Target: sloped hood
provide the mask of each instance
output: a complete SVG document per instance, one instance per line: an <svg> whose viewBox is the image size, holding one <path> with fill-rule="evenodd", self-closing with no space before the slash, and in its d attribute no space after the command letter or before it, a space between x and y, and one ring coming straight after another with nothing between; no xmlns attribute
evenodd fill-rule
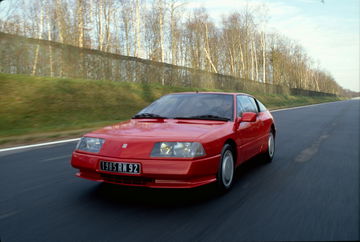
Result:
<svg viewBox="0 0 360 242"><path fill-rule="evenodd" d="M231 126L231 122L200 120L178 120L168 119L164 120L158 119L132 119L132 120L103 128L88 134L85 136L104 138L105 142L99 154L102 155L112 157L126 158L149 159L153 147L156 142L165 141L195 141L199 142L201 138L210 134L220 132L222 133Z"/></svg>
<svg viewBox="0 0 360 242"><path fill-rule="evenodd" d="M108 126L104 128L91 133L92 134L96 134L96 137L102 136L107 137L119 137L123 136L132 137L152 137L156 138L160 137L165 138L172 138L172 137L189 139L198 138L207 133L213 130L220 129L228 122L218 121L196 120L167 120L147 119L135 120L137 119L124 122L112 126Z"/></svg>

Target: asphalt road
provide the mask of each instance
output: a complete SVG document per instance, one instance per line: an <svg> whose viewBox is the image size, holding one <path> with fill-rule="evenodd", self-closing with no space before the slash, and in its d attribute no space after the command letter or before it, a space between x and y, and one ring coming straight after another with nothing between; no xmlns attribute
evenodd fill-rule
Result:
<svg viewBox="0 0 360 242"><path fill-rule="evenodd" d="M24 150L4 152L0 153L0 241L183 241L248 241L359 240L359 126L360 100L353 100L274 112L278 131L276 143L277 150L273 163L264 166L259 159L253 159L241 167L237 173L237 180L231 192L219 197L213 193L210 186L189 190L165 190L129 188L111 185L105 185L74 177L75 170L69 165L69 158L76 143L69 143Z"/></svg>

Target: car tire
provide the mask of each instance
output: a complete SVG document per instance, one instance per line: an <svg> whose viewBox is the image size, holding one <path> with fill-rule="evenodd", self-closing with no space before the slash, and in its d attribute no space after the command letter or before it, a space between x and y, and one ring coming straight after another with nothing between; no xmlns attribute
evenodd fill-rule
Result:
<svg viewBox="0 0 360 242"><path fill-rule="evenodd" d="M235 170L234 154L232 146L228 144L225 144L222 150L219 165L217 176L217 183L218 191L221 193L225 192L231 189L234 180Z"/></svg>
<svg viewBox="0 0 360 242"><path fill-rule="evenodd" d="M271 163L273 159L275 152L275 136L273 131L272 129L269 133L267 144L267 148L268 146L266 153L264 154L265 158L264 159L265 163Z"/></svg>

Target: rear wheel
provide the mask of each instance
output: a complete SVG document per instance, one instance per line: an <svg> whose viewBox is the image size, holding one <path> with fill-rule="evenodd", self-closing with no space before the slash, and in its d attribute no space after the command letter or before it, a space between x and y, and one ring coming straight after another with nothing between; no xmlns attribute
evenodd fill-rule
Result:
<svg viewBox="0 0 360 242"><path fill-rule="evenodd" d="M269 163L272 162L274 156L275 150L275 138L273 130L271 130L269 134L268 141L268 145L267 143L268 147L267 152L265 154L265 162Z"/></svg>
<svg viewBox="0 0 360 242"><path fill-rule="evenodd" d="M222 150L221 155L220 163L219 165L217 177L217 184L220 191L223 192L230 190L231 187L233 183L234 177L234 169L235 171L234 164L234 159L233 150L230 144L225 144Z"/></svg>

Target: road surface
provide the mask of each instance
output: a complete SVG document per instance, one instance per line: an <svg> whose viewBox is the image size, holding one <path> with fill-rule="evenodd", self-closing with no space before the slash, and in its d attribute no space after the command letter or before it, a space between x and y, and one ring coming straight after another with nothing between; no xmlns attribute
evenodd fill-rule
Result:
<svg viewBox="0 0 360 242"><path fill-rule="evenodd" d="M75 146L75 142L0 153L0 241L182 241L248 241L359 240L359 122L360 100L352 100L273 112L278 128L276 144L277 150L273 163L264 166L259 159L254 159L242 166L237 173L237 180L232 191L220 197L213 193L210 186L188 190L165 190L129 188L112 185L104 185L74 177L75 170L69 164L70 155Z"/></svg>

